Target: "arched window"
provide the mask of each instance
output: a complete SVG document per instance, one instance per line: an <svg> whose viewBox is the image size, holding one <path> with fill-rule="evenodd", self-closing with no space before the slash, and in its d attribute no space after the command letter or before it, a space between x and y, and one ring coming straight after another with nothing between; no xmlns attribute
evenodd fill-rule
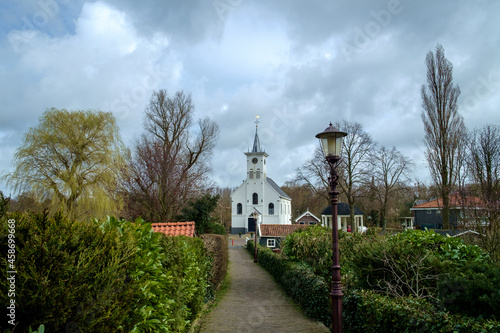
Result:
<svg viewBox="0 0 500 333"><path fill-rule="evenodd" d="M256 178L260 178L261 171L259 170L261 169L257 169L256 174Z"/></svg>
<svg viewBox="0 0 500 333"><path fill-rule="evenodd" d="M252 179L254 174L253 170L250 170L249 173L249 178Z"/></svg>
<svg viewBox="0 0 500 333"><path fill-rule="evenodd" d="M239 203L237 205L237 215L242 215L242 205L243 204Z"/></svg>
<svg viewBox="0 0 500 333"><path fill-rule="evenodd" d="M253 193L253 204L258 204L258 195L257 193Z"/></svg>
<svg viewBox="0 0 500 333"><path fill-rule="evenodd" d="M274 205L273 203L269 203L268 210L268 214L270 215L274 215Z"/></svg>

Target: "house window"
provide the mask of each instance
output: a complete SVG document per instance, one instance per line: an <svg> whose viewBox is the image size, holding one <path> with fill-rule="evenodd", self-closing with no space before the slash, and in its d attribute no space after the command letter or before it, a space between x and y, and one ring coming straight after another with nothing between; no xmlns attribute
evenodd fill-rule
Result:
<svg viewBox="0 0 500 333"><path fill-rule="evenodd" d="M237 215L242 215L242 205L243 204L239 203L237 205Z"/></svg>
<svg viewBox="0 0 500 333"><path fill-rule="evenodd" d="M431 210L427 210L427 214L431 214L433 212Z"/></svg>
<svg viewBox="0 0 500 333"><path fill-rule="evenodd" d="M314 225L317 223L313 221L311 221L310 220L309 225Z"/></svg>
<svg viewBox="0 0 500 333"><path fill-rule="evenodd" d="M270 215L274 215L274 205L273 203L269 203L268 210L268 214Z"/></svg>
<svg viewBox="0 0 500 333"><path fill-rule="evenodd" d="M267 239L267 247L271 247L274 248L275 246L275 239Z"/></svg>
<svg viewBox="0 0 500 333"><path fill-rule="evenodd" d="M304 221L300 221L299 223L300 225L304 225L306 223Z"/></svg>
<svg viewBox="0 0 500 333"><path fill-rule="evenodd" d="M258 195L257 193L253 193L253 200L252 200L254 205L258 204Z"/></svg>

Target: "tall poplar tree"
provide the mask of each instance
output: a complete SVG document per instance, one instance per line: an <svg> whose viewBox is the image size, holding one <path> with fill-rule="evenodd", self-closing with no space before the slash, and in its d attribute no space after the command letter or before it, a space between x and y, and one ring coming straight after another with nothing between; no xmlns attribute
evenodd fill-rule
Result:
<svg viewBox="0 0 500 333"><path fill-rule="evenodd" d="M427 55L425 61L427 68L427 86L422 85L421 92L423 110L421 115L425 131L426 156L431 174L436 185L443 204L442 210L443 228L447 230L450 226L449 221L450 196L457 182L462 163L461 156L463 149L463 139L466 135L466 131L462 116L458 112L457 100L460 94L460 88L453 84L453 64L445 57L443 47L438 44L434 54L431 50Z"/></svg>

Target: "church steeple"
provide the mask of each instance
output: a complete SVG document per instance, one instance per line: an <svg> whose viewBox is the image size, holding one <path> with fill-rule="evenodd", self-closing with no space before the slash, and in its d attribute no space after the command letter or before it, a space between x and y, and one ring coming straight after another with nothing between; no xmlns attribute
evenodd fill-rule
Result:
<svg viewBox="0 0 500 333"><path fill-rule="evenodd" d="M258 119L259 117L260 116L256 116L256 122L255 120L256 128L256 129L254 141L252 152L252 153L261 152L260 141L258 135L258 124L260 123Z"/></svg>

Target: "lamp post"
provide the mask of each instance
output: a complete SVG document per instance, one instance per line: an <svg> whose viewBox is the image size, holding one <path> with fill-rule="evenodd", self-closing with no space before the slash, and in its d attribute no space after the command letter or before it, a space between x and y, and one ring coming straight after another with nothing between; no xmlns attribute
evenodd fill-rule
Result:
<svg viewBox="0 0 500 333"><path fill-rule="evenodd" d="M253 215L255 226L255 233L254 250L254 263L258 263L258 258L257 241L258 223L257 224L258 214L256 210L255 212L254 210Z"/></svg>
<svg viewBox="0 0 500 333"><path fill-rule="evenodd" d="M323 132L317 134L316 137L320 139L324 154L330 168L329 184L330 188L329 195L330 193L332 212L332 287L330 295L332 302L332 332L337 333L342 332L342 297L340 268L339 255L339 245L338 232L337 211L338 195L337 186L339 177L336 169L340 161L340 155L343 137L348 134L338 130L330 124Z"/></svg>

